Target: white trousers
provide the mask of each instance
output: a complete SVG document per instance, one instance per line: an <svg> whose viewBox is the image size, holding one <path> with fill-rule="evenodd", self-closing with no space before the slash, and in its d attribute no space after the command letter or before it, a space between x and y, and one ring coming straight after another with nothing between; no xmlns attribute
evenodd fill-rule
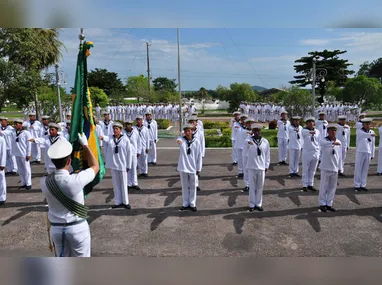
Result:
<svg viewBox="0 0 382 285"><path fill-rule="evenodd" d="M133 154L132 159L132 167L129 171L128 174L128 186L138 186L137 168L137 155L135 154Z"/></svg>
<svg viewBox="0 0 382 285"><path fill-rule="evenodd" d="M126 171L112 170L111 170L114 195L115 205L119 205L121 204L128 205L129 203L128 192L127 173Z"/></svg>
<svg viewBox="0 0 382 285"><path fill-rule="evenodd" d="M297 149L289 149L289 156L290 160L289 165L289 172L292 173L298 173L299 169L299 163L300 155L301 151Z"/></svg>
<svg viewBox="0 0 382 285"><path fill-rule="evenodd" d="M20 176L21 180L21 186L29 186L32 184L31 177L31 171L30 162L25 160L27 159L24 157L16 157L16 161L18 169L18 172Z"/></svg>
<svg viewBox="0 0 382 285"><path fill-rule="evenodd" d="M12 156L11 151L12 150L7 150L6 155L6 168L7 172L17 172L17 167L16 160L15 156Z"/></svg>
<svg viewBox="0 0 382 285"><path fill-rule="evenodd" d="M378 162L377 173L382 173L382 147L378 149Z"/></svg>
<svg viewBox="0 0 382 285"><path fill-rule="evenodd" d="M6 186L5 171L3 170L1 171L0 172L0 201L6 201Z"/></svg>
<svg viewBox="0 0 382 285"><path fill-rule="evenodd" d="M71 226L65 228L65 234L64 243L62 243L63 238L63 233L64 227L58 226L52 226L50 230L50 235L54 243L56 251L56 256L60 256L63 248L64 257L91 257L91 240L90 229L88 224L85 220L83 223Z"/></svg>
<svg viewBox="0 0 382 285"><path fill-rule="evenodd" d="M371 154L367 153L356 152L355 166L354 179L354 184L355 188L364 187L366 187L368 170L369 168L371 158Z"/></svg>
<svg viewBox="0 0 382 285"><path fill-rule="evenodd" d="M265 176L265 172L264 170L260 170L248 169L249 177L249 207L252 208L256 206L260 207L261 205L262 207L262 201L264 182Z"/></svg>
<svg viewBox="0 0 382 285"><path fill-rule="evenodd" d="M148 154L148 162L152 162L156 163L157 159L157 154L156 143L154 141L150 141L150 148Z"/></svg>
<svg viewBox="0 0 382 285"><path fill-rule="evenodd" d="M232 158L233 162L238 162L237 151L238 150L234 148L235 142L235 140L231 140L232 142Z"/></svg>
<svg viewBox="0 0 382 285"><path fill-rule="evenodd" d="M243 150L241 149L236 149L237 155L238 171L239 175L241 173L243 173L243 154L242 156Z"/></svg>
<svg viewBox="0 0 382 285"><path fill-rule="evenodd" d="M243 159L244 173L244 178L243 176L244 183L246 187L249 187L249 173L247 167L246 168L248 158L247 156L243 155Z"/></svg>
<svg viewBox="0 0 382 285"><path fill-rule="evenodd" d="M33 143L31 147L31 154L34 160L32 161L41 161L41 150L39 145L34 143Z"/></svg>
<svg viewBox="0 0 382 285"><path fill-rule="evenodd" d="M278 154L279 162L286 161L287 159L287 155L288 139L278 138Z"/></svg>
<svg viewBox="0 0 382 285"><path fill-rule="evenodd" d="M321 177L319 193L319 205L322 206L332 206L336 190L338 177L338 173L332 171L322 170L320 171Z"/></svg>
<svg viewBox="0 0 382 285"><path fill-rule="evenodd" d="M340 159L340 162L339 169L341 173L344 173L344 167L346 159L347 153L347 149L346 147L342 147L342 155Z"/></svg>
<svg viewBox="0 0 382 285"><path fill-rule="evenodd" d="M197 177L196 173L192 173L180 172L179 171L182 188L182 192L183 206L186 207L190 206L192 207L196 207L196 181Z"/></svg>
<svg viewBox="0 0 382 285"><path fill-rule="evenodd" d="M148 154L146 154L145 150L143 150L138 159L138 165L139 173L141 174L145 173L148 174Z"/></svg>
<svg viewBox="0 0 382 285"><path fill-rule="evenodd" d="M303 151L302 158L302 181L303 187L313 186L314 184L314 176L316 172L318 163L319 155L319 153L306 152L305 154Z"/></svg>

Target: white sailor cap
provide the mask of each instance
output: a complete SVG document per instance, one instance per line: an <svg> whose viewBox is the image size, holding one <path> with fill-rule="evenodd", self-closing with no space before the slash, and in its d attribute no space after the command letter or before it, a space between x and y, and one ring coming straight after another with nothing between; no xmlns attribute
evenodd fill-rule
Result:
<svg viewBox="0 0 382 285"><path fill-rule="evenodd" d="M67 115L65 116L71 116L72 115L71 112L69 112L65 114Z"/></svg>
<svg viewBox="0 0 382 285"><path fill-rule="evenodd" d="M344 120L345 119L346 121L347 117L348 116L343 115L339 115L341 116L338 116L338 120Z"/></svg>
<svg viewBox="0 0 382 285"><path fill-rule="evenodd" d="M238 111L236 111L232 113L234 114L232 115L240 115L242 113Z"/></svg>
<svg viewBox="0 0 382 285"><path fill-rule="evenodd" d="M15 124L16 123L21 123L22 125L23 121L22 119L17 119L17 118L13 120Z"/></svg>
<svg viewBox="0 0 382 285"><path fill-rule="evenodd" d="M248 115L244 114L243 114L239 117L242 118L248 118Z"/></svg>
<svg viewBox="0 0 382 285"><path fill-rule="evenodd" d="M66 124L71 124L71 121L70 120L66 120Z"/></svg>
<svg viewBox="0 0 382 285"><path fill-rule="evenodd" d="M327 127L328 131L329 129L333 129L337 130L338 126L337 128L337 124L328 124Z"/></svg>
<svg viewBox="0 0 382 285"><path fill-rule="evenodd" d="M264 127L262 125L258 124L252 124L251 127L251 129L261 129Z"/></svg>
<svg viewBox="0 0 382 285"><path fill-rule="evenodd" d="M51 118L50 117L50 116L45 115L41 117L42 120L47 119Z"/></svg>
<svg viewBox="0 0 382 285"><path fill-rule="evenodd" d="M280 114L287 114L289 113L285 110L282 110Z"/></svg>
<svg viewBox="0 0 382 285"><path fill-rule="evenodd" d="M183 126L183 130L189 129L193 129L194 127L194 126L190 124L187 124Z"/></svg>
<svg viewBox="0 0 382 285"><path fill-rule="evenodd" d="M123 125L122 124L118 122L114 122L112 125L113 129L115 127L120 127L118 128L123 129Z"/></svg>
<svg viewBox="0 0 382 285"><path fill-rule="evenodd" d="M134 121L132 120L128 120L124 121L124 125L125 124L133 125L134 123Z"/></svg>
<svg viewBox="0 0 382 285"><path fill-rule="evenodd" d="M192 116L197 116L198 114L198 112L194 112L193 111Z"/></svg>
<svg viewBox="0 0 382 285"><path fill-rule="evenodd" d="M139 115L135 118L138 119L143 119L143 116Z"/></svg>
<svg viewBox="0 0 382 285"><path fill-rule="evenodd" d="M71 155L73 149L72 144L65 140L59 140L51 146L49 148L47 152L48 155L50 159L60 159L68 157L70 155Z"/></svg>
<svg viewBox="0 0 382 285"><path fill-rule="evenodd" d="M256 121L252 118L247 118L245 121L245 123L250 122L254 122Z"/></svg>
<svg viewBox="0 0 382 285"><path fill-rule="evenodd" d="M36 113L35 112L31 112L27 115L30 116L36 116Z"/></svg>
<svg viewBox="0 0 382 285"><path fill-rule="evenodd" d="M9 119L3 116L0 116L0 120L7 120Z"/></svg>
<svg viewBox="0 0 382 285"><path fill-rule="evenodd" d="M105 112L104 110L103 115L110 115L110 112L106 111Z"/></svg>
<svg viewBox="0 0 382 285"><path fill-rule="evenodd" d="M61 129L60 125L55 123L49 123L48 127L51 128L55 128L59 130Z"/></svg>
<svg viewBox="0 0 382 285"><path fill-rule="evenodd" d="M305 119L305 122L314 121L315 121L315 118L313 117L309 117Z"/></svg>
<svg viewBox="0 0 382 285"><path fill-rule="evenodd" d="M319 112L319 115L326 115L326 112Z"/></svg>
<svg viewBox="0 0 382 285"><path fill-rule="evenodd" d="M361 122L364 123L368 123L372 122L373 119L371 118L364 118L366 119L362 119Z"/></svg>
<svg viewBox="0 0 382 285"><path fill-rule="evenodd" d="M149 111L145 112L145 115L151 115L153 114Z"/></svg>
<svg viewBox="0 0 382 285"><path fill-rule="evenodd" d="M366 116L366 113L361 113L359 116L359 117L364 116Z"/></svg>
<svg viewBox="0 0 382 285"><path fill-rule="evenodd" d="M187 121L189 122L192 121L196 121L199 119L195 116L190 116Z"/></svg>
<svg viewBox="0 0 382 285"><path fill-rule="evenodd" d="M294 116L293 115L292 120L299 120L302 118L299 116Z"/></svg>

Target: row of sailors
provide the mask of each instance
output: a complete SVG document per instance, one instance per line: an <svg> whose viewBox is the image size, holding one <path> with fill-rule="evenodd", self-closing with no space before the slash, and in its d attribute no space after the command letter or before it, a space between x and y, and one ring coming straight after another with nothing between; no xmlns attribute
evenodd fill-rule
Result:
<svg viewBox="0 0 382 285"><path fill-rule="evenodd" d="M321 170L321 181L319 199L320 211L333 210L333 201L338 175L345 176L344 169L346 157L350 144L350 128L346 123L346 116L339 116L337 124L329 124L325 119L325 114L321 113L317 121L313 116L305 119L305 129L300 124L301 117L297 116L293 117L290 123L287 119L287 111L282 111L281 118L278 122L278 147L279 165L287 165L287 154L289 148L289 177L299 177L299 161L302 153L302 191L318 191L314 187L314 178L318 165ZM232 126L232 152L233 164L238 166L238 176L244 179L244 192L251 191L251 187L254 187L250 171L251 167L248 161L248 141L252 143L249 137L254 135L253 129L254 119L235 111ZM364 118L366 114L361 114L356 126L356 155L354 177L354 185L355 191L368 191L366 187L368 170L375 153L375 133L370 128L372 118ZM262 209L261 194L257 200L250 200L250 208ZM379 144L378 175L382 175L382 142ZM255 189L262 192L261 182L255 182L260 184ZM268 169L269 163L264 165L263 170ZM250 197L256 197L252 190ZM382 134L382 125L379 129L379 133ZM333 152L331 157L327 151ZM262 176L265 172L259 176L263 182ZM259 146L259 142L252 142ZM255 124L257 129L259 125Z"/></svg>

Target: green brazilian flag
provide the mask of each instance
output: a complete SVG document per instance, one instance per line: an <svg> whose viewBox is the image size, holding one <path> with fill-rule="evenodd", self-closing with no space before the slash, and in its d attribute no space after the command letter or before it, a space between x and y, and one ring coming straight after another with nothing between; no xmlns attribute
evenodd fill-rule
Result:
<svg viewBox="0 0 382 285"><path fill-rule="evenodd" d="M92 182L85 186L84 191L85 197L92 191L93 187L99 183L103 178L106 171L103 160L98 137L96 131L96 126L94 121L92 105L90 93L88 88L87 73L87 58L90 54L89 49L93 46L93 42L85 42L80 44L77 62L74 90L75 94L72 95L72 112L70 135L70 142L73 146L72 163L73 170L76 172L89 168L86 160L84 160L82 147L78 141L78 133L85 133L88 140L88 145L92 152L98 160L100 167L100 171Z"/></svg>

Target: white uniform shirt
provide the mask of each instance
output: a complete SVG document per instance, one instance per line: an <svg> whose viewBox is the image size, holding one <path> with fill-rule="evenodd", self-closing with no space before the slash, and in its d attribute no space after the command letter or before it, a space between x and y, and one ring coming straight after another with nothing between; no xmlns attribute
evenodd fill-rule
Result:
<svg viewBox="0 0 382 285"><path fill-rule="evenodd" d="M231 131L232 129L231 134L231 140L235 140L235 139L237 132L241 127L240 121L235 121L233 118L232 124Z"/></svg>
<svg viewBox="0 0 382 285"><path fill-rule="evenodd" d="M382 126L380 126L378 130L379 132L379 148L382 148Z"/></svg>
<svg viewBox="0 0 382 285"><path fill-rule="evenodd" d="M375 138L370 135L375 134L374 131L370 130L367 132L365 129L361 128L363 129L358 129L356 132L356 152L364 153L368 153L371 154L372 159L373 158L375 153Z"/></svg>
<svg viewBox="0 0 382 285"><path fill-rule="evenodd" d="M125 128L124 133L130 141L132 152L133 155L141 154L142 150L142 145L140 141L140 137L137 130L133 128L132 128L131 132L128 132Z"/></svg>
<svg viewBox="0 0 382 285"><path fill-rule="evenodd" d="M28 140L32 138L31 134L28 131L24 130L18 133L16 130L12 133L12 140L11 138L12 144L12 155L18 157L22 157L31 156L31 144Z"/></svg>
<svg viewBox="0 0 382 285"><path fill-rule="evenodd" d="M150 122L150 125L149 123L147 120L144 120L144 126L147 127L147 128L149 132L149 140L152 141L157 141L158 139L158 128L157 123L156 121L152 119ZM149 127L150 126L150 129Z"/></svg>
<svg viewBox="0 0 382 285"><path fill-rule="evenodd" d="M245 128L241 128L240 131L237 132L235 143L235 149L240 149L242 150L247 143L248 145L248 142L246 140L248 136L249 130Z"/></svg>
<svg viewBox="0 0 382 285"><path fill-rule="evenodd" d="M184 137L177 138L183 142L179 145L180 149L180 153L177 170L178 172L182 172L196 174L197 171L201 171L202 167L202 155L200 143L198 139L194 139L190 142ZM188 149L190 149L190 154L188 154Z"/></svg>
<svg viewBox="0 0 382 285"><path fill-rule="evenodd" d="M94 173L93 169L89 168L85 170L71 175L67 170L56 170L55 174L55 178L60 189L67 197L81 204L84 204L84 197L83 188L88 184L94 180L96 174ZM46 197L48 202L49 207L48 216L50 222L55 223L69 223L76 222L82 219L71 212L67 209L51 194L46 185L45 181L47 177L42 177L40 183L42 191Z"/></svg>
<svg viewBox="0 0 382 285"><path fill-rule="evenodd" d="M243 147L243 156L248 157L248 152L250 145L251 144L247 143L252 141L252 133L247 133ZM242 166L245 167L245 165Z"/></svg>
<svg viewBox="0 0 382 285"><path fill-rule="evenodd" d="M319 119L315 121L315 127L320 130L320 127L323 125L325 125L325 128L328 124L329 123L325 120L319 120Z"/></svg>
<svg viewBox="0 0 382 285"><path fill-rule="evenodd" d="M145 152L146 149L150 149L150 145L149 140L150 140L149 133L149 129L148 131L147 127L143 126L140 128L139 129L136 125L134 128L136 131L137 129L138 134L140 138L141 146L141 152L137 154L140 154L144 152Z"/></svg>
<svg viewBox="0 0 382 285"><path fill-rule="evenodd" d="M248 154L247 165L245 166L247 169L262 170L268 169L270 164L270 146L268 140L264 138L261 138L260 142L258 144L253 141L255 140L251 138L252 139L248 140L254 144L249 145L248 152ZM259 153L259 149L260 151L260 156Z"/></svg>
<svg viewBox="0 0 382 285"><path fill-rule="evenodd" d="M53 138L49 135L50 136L46 136L39 138L34 138L36 143L40 145L40 147L44 148L46 152L47 152L51 145L52 145L58 141L59 140L63 140L67 141L67 140L63 135L59 135L54 138ZM52 162L48 155L46 155L45 158L45 167L48 168L56 168L54 164Z"/></svg>
<svg viewBox="0 0 382 285"><path fill-rule="evenodd" d="M302 146L303 146L302 135L302 128L303 127L299 126L296 128L292 125L290 125L288 130L289 134L289 147L290 149L301 150Z"/></svg>
<svg viewBox="0 0 382 285"><path fill-rule="evenodd" d="M32 124L32 122L28 120L23 123L23 126L26 127L26 130L29 131L32 136L32 137L36 138L41 137L41 129L42 125L39 121L35 120Z"/></svg>
<svg viewBox="0 0 382 285"><path fill-rule="evenodd" d="M344 147L346 148L350 146L350 127L347 125L342 126L338 124L337 125L337 129L336 136L338 140L340 140L342 147Z"/></svg>
<svg viewBox="0 0 382 285"><path fill-rule="evenodd" d="M331 140L327 137L320 141L320 145L322 152L321 162L319 168L322 170L337 172L339 171L339 163L341 159L342 155L342 147L341 145L335 146ZM340 142L337 138L335 142Z"/></svg>
<svg viewBox="0 0 382 285"><path fill-rule="evenodd" d="M320 148L320 134L319 130L315 129L311 130L305 128L302 130L303 148L303 154L310 155L319 154ZM311 134L312 131L315 131L315 134Z"/></svg>
<svg viewBox="0 0 382 285"><path fill-rule="evenodd" d="M279 138L285 139L289 139L289 134L288 130L290 125L290 122L288 120L284 122L285 121L279 120L277 122L278 131L277 136Z"/></svg>
<svg viewBox="0 0 382 285"><path fill-rule="evenodd" d="M6 142L6 148L7 150L11 150L13 142L12 139L12 135L15 131L15 130L12 126L8 125L6 127L2 127L1 125L0 136L4 138Z"/></svg>
<svg viewBox="0 0 382 285"><path fill-rule="evenodd" d="M102 136L103 138L104 134L102 128L102 127L99 123L97 124L96 125L96 130L97 136L98 138ZM102 147L103 145L103 141L101 140L99 140L99 146Z"/></svg>
<svg viewBox="0 0 382 285"><path fill-rule="evenodd" d="M357 121L356 123L356 127L357 131L358 129L362 129L363 125L361 121Z"/></svg>
<svg viewBox="0 0 382 285"><path fill-rule="evenodd" d="M113 129L112 124L113 126L113 122L112 120L108 121L110 122L102 121L99 122L102 130L103 135L106 136L112 136L113 134Z"/></svg>
<svg viewBox="0 0 382 285"><path fill-rule="evenodd" d="M122 171L126 171L126 169L131 169L132 163L132 156L133 154L129 139L125 135L121 135L118 140L113 136L104 136L105 147L107 148L106 155L107 153L106 162L106 168L114 170ZM116 153L116 148L118 148L118 153Z"/></svg>
<svg viewBox="0 0 382 285"><path fill-rule="evenodd" d="M5 167L6 165L7 150L6 145L6 140L2 137L0 137L0 165L1 167Z"/></svg>

